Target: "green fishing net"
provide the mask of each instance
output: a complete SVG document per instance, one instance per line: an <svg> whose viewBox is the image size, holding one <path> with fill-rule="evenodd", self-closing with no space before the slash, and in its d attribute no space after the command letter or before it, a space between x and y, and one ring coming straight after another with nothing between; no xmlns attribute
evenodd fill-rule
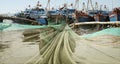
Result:
<svg viewBox="0 0 120 64"><path fill-rule="evenodd" d="M120 29L118 28L111 28L100 31L92 34L81 37L74 32L69 26L65 24L57 25L39 26L26 25L14 24L10 25L8 24L4 24L1 26L6 25L4 26L8 25L10 26L6 28L2 31L13 30L24 30L25 28L25 32L23 33L24 37L24 42L31 41L38 42L39 46L39 50L40 52L36 54L36 55L32 57L27 61L23 64L120 64L120 42L119 37L114 36L115 39L114 40L111 38L106 37L102 38L104 36L98 36L100 35L104 35L108 34L113 35L120 35ZM27 30L30 29L34 29L36 28L40 29L36 31ZM96 40L97 37L95 36L101 37L100 40ZM94 39L86 39L87 37L90 38L94 37ZM102 45L104 44L107 44L107 46ZM105 40L106 39L108 40Z"/></svg>
<svg viewBox="0 0 120 64"><path fill-rule="evenodd" d="M40 39L39 39L35 41L39 41L40 49L40 56L36 61L35 57L36 58L35 56L34 59L31 59L24 64L31 64L29 63L34 64L76 64L75 60L73 58L73 54L75 50L76 43L75 42L75 37L80 37L75 33L74 33L70 27L69 28L67 24L66 26L62 26L61 29L49 28L48 28L44 30L40 31Z"/></svg>
<svg viewBox="0 0 120 64"><path fill-rule="evenodd" d="M61 24L57 25L45 25L41 26L37 25L26 25L16 24L4 23L0 23L0 30L8 31L8 30L12 31L10 30L18 30L31 29L44 28L53 27L59 29Z"/></svg>
<svg viewBox="0 0 120 64"><path fill-rule="evenodd" d="M79 37L79 36L74 33L68 25L63 24L59 25L55 25L39 26L26 25L14 24L4 24L6 23L1 24L2 31L3 30L5 31L10 30L19 30L28 29L26 30L31 29L38 28L41 30L36 33L32 34L31 35L30 31L26 32L26 31L23 33L25 37L23 38L25 38L24 41L25 42L32 39L32 38L36 38L37 36L41 37L37 39L34 39L34 42L39 42L40 54L41 55L36 61L35 57L34 59L31 60L33 61L28 61L24 64L31 64L29 63L36 64L62 64L60 63L67 64L76 64L76 63L72 57L73 53L75 50L75 39L74 37ZM37 58L39 56L38 54ZM30 34L27 33L29 32ZM72 36L73 36L74 36L73 38Z"/></svg>
<svg viewBox="0 0 120 64"><path fill-rule="evenodd" d="M11 26L11 24L4 23L0 23L0 31L1 31Z"/></svg>
<svg viewBox="0 0 120 64"><path fill-rule="evenodd" d="M120 62L120 54L119 56L120 47L119 49L120 40L118 40L120 37L112 36L99 36L102 35L109 34L104 31L109 31L111 35L115 33L118 34L119 34L119 28L110 28L102 31L96 32L100 34L98 36L98 34L92 39L88 39L81 37L74 32L68 25L64 25L60 27L62 28L60 29L56 29L52 27L50 28L45 29L41 29L39 32L39 38L33 41L39 42L39 47L40 53L35 55L31 59L24 63L25 64L119 64ZM26 37L29 37L34 36L32 35L28 36ZM112 31L114 29L117 31ZM26 40L27 41L29 38ZM93 34L94 36L94 33ZM115 43L112 43L113 42Z"/></svg>
<svg viewBox="0 0 120 64"><path fill-rule="evenodd" d="M88 34L81 37L88 38L89 38L101 35L109 35L120 36L120 28L107 28L109 29L105 29L92 34Z"/></svg>

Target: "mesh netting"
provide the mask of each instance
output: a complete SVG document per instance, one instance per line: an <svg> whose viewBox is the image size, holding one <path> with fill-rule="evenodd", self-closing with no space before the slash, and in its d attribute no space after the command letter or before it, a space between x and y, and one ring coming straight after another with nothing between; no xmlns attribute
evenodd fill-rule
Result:
<svg viewBox="0 0 120 64"><path fill-rule="evenodd" d="M83 38L78 35L67 25L58 25L42 26L38 26L22 25L14 24L16 25L11 25L11 27L5 29L8 30L16 30L36 28L40 28L40 30L31 34L30 31L27 31L23 33L25 37L24 41L29 41L34 38L36 37L40 37L36 39L34 39L34 42L38 42L40 51L40 53L38 53L30 59L23 64L120 64L120 36L119 38L120 32L120 28L111 28L100 31L89 35L83 36L85 38ZM109 37L108 35L109 33ZM103 45L104 44L106 45Z"/></svg>
<svg viewBox="0 0 120 64"><path fill-rule="evenodd" d="M95 36L94 37L94 38L89 39L85 39L79 38L79 36L74 33L67 25L63 30L53 30L49 29L46 31L44 32L43 30L43 34L41 31L40 38L40 54L39 58L35 59L35 58L39 56L37 56L33 58L26 63L27 64L31 63L32 64L119 64L120 62L120 51L119 45L120 43L119 39L120 37L113 36L112 35L119 35L119 28L112 28L108 29L98 32L96 32L100 34L94 35L95 33L90 35L93 35ZM104 36L107 34L111 35L111 36ZM45 34L49 34L48 36ZM112 31L115 30L117 31ZM101 35L103 35L103 36L100 36ZM108 31L109 33L107 33Z"/></svg>
<svg viewBox="0 0 120 64"><path fill-rule="evenodd" d="M75 50L76 42L75 44L75 39L74 37L79 37L79 36L74 33L70 27L68 27L68 24L65 28L64 26L60 29L58 29L50 28L46 30L41 31L40 34L40 39L36 41L40 41L40 54L41 56L36 60L33 59L28 61L29 62L24 63L26 64L29 64L31 61L31 64L33 63L36 64L76 64L76 63L73 58L73 53ZM72 36L73 36L74 36L73 38Z"/></svg>
<svg viewBox="0 0 120 64"><path fill-rule="evenodd" d="M1 31L11 26L11 24L4 23L0 23L0 31Z"/></svg>
<svg viewBox="0 0 120 64"><path fill-rule="evenodd" d="M107 29L96 33L100 33L97 35L88 39L80 38L80 36L75 33L74 32L70 27L66 26L61 29L57 30L59 29L50 28L42 31L40 31L40 39L36 40L41 42L39 43L40 47L40 56L36 54L32 59L28 60L25 64L119 64L120 62L120 50L119 46L120 42L120 37L114 36L112 36L116 33L117 34L119 34L119 30L120 30L119 28L113 28ZM108 36L107 34L109 33L106 33L103 31L109 31L110 32ZM111 30L115 30L113 29L118 30L118 31L115 32L113 31ZM95 33L94 33L90 35L92 35L97 34ZM110 33L112 32L114 32L114 33ZM110 35L111 34L111 37Z"/></svg>
<svg viewBox="0 0 120 64"><path fill-rule="evenodd" d="M91 34L88 34L81 37L89 38L101 35L104 35L108 34L109 35L120 36L120 28L107 28L109 29L105 29L101 31Z"/></svg>
<svg viewBox="0 0 120 64"><path fill-rule="evenodd" d="M0 26L2 26L3 24L4 27L0 27L0 28L4 29L5 30L22 30L26 29L24 30L29 29L38 29L36 28L41 29L45 28L44 29L51 27L55 28L56 29L61 29L61 25L64 25L66 22L64 20L60 20L58 24L57 24L54 22L49 23L48 25L26 25L20 24L10 23L12 24L8 23L0 23ZM11 25L9 27L5 28L3 28L8 25L9 25Z"/></svg>

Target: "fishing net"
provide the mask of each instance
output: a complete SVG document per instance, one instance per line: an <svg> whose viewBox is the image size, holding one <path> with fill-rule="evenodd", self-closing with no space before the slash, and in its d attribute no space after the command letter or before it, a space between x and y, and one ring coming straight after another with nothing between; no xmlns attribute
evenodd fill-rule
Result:
<svg viewBox="0 0 120 64"><path fill-rule="evenodd" d="M96 36L109 34L108 35L120 36L120 28L107 28L109 29L105 29L101 31L99 31L97 32L92 34L88 34L81 37L88 38L95 37Z"/></svg>
<svg viewBox="0 0 120 64"><path fill-rule="evenodd" d="M111 35L100 35L102 36L98 36L88 39L86 39L78 40L78 43L76 43L77 47L76 45L76 52L74 54L79 58L78 61L82 63L78 63L81 64L120 64L120 39L119 41L120 37L118 37Z"/></svg>
<svg viewBox="0 0 120 64"><path fill-rule="evenodd" d="M39 26L33 25L27 25L15 24L4 23L0 23L0 30L9 31L16 30L20 30L31 29L44 28L52 27L60 29L59 28L59 26L62 24L56 25L46 25L48 26L45 25L41 26L37 25Z"/></svg>
<svg viewBox="0 0 120 64"><path fill-rule="evenodd" d="M81 37L74 32L69 26L64 24L65 25L59 25L41 26L37 26L23 25L12 25L11 27L4 29L7 30L13 30L13 29L16 26L17 29L14 29L15 30L18 30L20 27L20 30L24 28L24 29L28 29L39 28L40 30L33 31L29 30L25 30L24 34L23 32L24 38L24 42L31 41L38 42L39 46L39 51L41 51L27 61L23 64L120 64L120 37L117 35L120 35L120 29L118 28L114 28L106 29L102 31L97 32L89 35L83 36ZM109 37L108 35L109 33ZM86 38L87 37L89 38Z"/></svg>
<svg viewBox="0 0 120 64"><path fill-rule="evenodd" d="M75 50L76 43L75 42L75 37L80 37L74 33L68 25L66 27L64 26L60 27L62 28L60 29L49 28L42 31L40 31L40 39L39 39L35 41L40 41L39 46L40 44L40 54L41 56L36 60L34 60L36 57L34 59L30 60L24 64L30 64L30 62L34 64L76 64L76 63L73 58L73 53Z"/></svg>
<svg viewBox="0 0 120 64"><path fill-rule="evenodd" d="M11 24L4 23L0 23L0 31L1 31L11 26Z"/></svg>
<svg viewBox="0 0 120 64"><path fill-rule="evenodd" d="M40 31L40 39L39 39L35 41L39 41L40 56L39 53L37 56L37 54L32 58L25 63L26 64L119 64L120 62L120 44L120 38L119 36L115 36L119 34L119 28L111 28L107 29L91 34L92 35L99 33L99 35L92 36L87 38L88 39L81 37L74 32L73 31L70 27L66 26L59 29L50 28L42 31ZM106 33L105 31L109 32L111 33ZM113 31L113 29L115 30L117 31Z"/></svg>
<svg viewBox="0 0 120 64"><path fill-rule="evenodd" d="M86 39L87 38L80 38L80 36L73 32L73 30L69 28L71 27L65 26L67 27L62 27L62 29L57 29L51 28L44 30L40 32L40 40L37 40L41 42L39 42L40 48L39 46L40 52L40 56L39 54L34 56L32 59L28 60L25 64L119 64L120 62L120 45L119 28L112 28L106 29L89 35L95 35ZM96 35L93 34L100 33Z"/></svg>

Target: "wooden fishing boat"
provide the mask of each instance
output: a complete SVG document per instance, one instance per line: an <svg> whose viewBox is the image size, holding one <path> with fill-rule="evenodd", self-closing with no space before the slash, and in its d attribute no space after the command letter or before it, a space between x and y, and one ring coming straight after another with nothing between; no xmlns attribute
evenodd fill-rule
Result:
<svg viewBox="0 0 120 64"><path fill-rule="evenodd" d="M120 8L116 8L109 14L110 20L111 22L118 21L120 21Z"/></svg>
<svg viewBox="0 0 120 64"><path fill-rule="evenodd" d="M86 22L95 21L93 16L91 16L81 11L77 11L76 14L76 15L78 22Z"/></svg>
<svg viewBox="0 0 120 64"><path fill-rule="evenodd" d="M106 15L100 13L95 15L94 16L95 21L105 22L110 21L109 18L109 17L110 16Z"/></svg>
<svg viewBox="0 0 120 64"><path fill-rule="evenodd" d="M46 15L46 10L40 6L42 6L43 5L39 4L39 2L38 0L37 6L36 6L33 8L26 8L25 11L23 11L19 13L15 14L15 16L22 18L24 18L37 21L39 24L43 25L47 25L48 23L48 21L46 21L47 16ZM24 22L20 21L17 20L13 22L23 24L28 24L30 23L26 22L22 21ZM29 5L29 7L30 7L30 6Z"/></svg>

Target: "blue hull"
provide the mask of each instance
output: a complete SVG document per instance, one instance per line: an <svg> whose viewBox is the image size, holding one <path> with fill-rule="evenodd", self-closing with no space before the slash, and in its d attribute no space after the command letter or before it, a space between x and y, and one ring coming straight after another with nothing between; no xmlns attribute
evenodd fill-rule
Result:
<svg viewBox="0 0 120 64"><path fill-rule="evenodd" d="M95 21L106 22L106 21L110 21L109 16L96 16L95 19Z"/></svg>
<svg viewBox="0 0 120 64"><path fill-rule="evenodd" d="M37 19L38 23L42 24L43 25L48 25L48 21L44 18L39 18L41 19Z"/></svg>
<svg viewBox="0 0 120 64"><path fill-rule="evenodd" d="M120 21L120 13L118 16L118 21Z"/></svg>
<svg viewBox="0 0 120 64"><path fill-rule="evenodd" d="M85 17L83 16L78 18L78 22L87 22L94 21L94 19L89 17Z"/></svg>
<svg viewBox="0 0 120 64"><path fill-rule="evenodd" d="M120 21L120 14L118 15L112 14L110 17L110 22ZM117 18L118 16L118 20Z"/></svg>

